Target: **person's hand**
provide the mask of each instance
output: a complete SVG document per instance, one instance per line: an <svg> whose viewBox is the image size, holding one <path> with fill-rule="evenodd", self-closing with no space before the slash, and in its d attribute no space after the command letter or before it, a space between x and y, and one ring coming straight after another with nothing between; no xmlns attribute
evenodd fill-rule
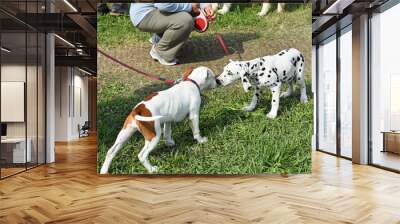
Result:
<svg viewBox="0 0 400 224"><path fill-rule="evenodd" d="M205 6L204 10L206 15L205 15L208 21L212 21L216 19L216 14L214 10L212 9L211 5L206 5L208 6Z"/></svg>
<svg viewBox="0 0 400 224"><path fill-rule="evenodd" d="M192 14L196 16L200 14L200 4L198 3L192 3Z"/></svg>

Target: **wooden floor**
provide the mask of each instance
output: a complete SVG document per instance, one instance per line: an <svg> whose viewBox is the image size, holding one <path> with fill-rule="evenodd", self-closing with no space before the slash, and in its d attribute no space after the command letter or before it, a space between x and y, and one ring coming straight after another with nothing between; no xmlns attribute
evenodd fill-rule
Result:
<svg viewBox="0 0 400 224"><path fill-rule="evenodd" d="M58 144L55 164L40 167L0 181L0 223L175 223L329 223L400 223L400 175L372 167L353 165L348 161L318 152L313 152L313 174L284 177L271 175L218 177L131 177L127 176L111 177L101 177L96 174L96 147L95 138L90 138L69 144Z"/></svg>

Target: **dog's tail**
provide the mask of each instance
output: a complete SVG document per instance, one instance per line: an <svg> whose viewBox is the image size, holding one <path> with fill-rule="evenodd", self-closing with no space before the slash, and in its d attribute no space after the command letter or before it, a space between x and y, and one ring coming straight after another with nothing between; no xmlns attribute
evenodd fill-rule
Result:
<svg viewBox="0 0 400 224"><path fill-rule="evenodd" d="M138 115L137 116L136 114L135 119L139 121L143 121L148 122L158 120L162 118L164 116L158 116L146 117Z"/></svg>

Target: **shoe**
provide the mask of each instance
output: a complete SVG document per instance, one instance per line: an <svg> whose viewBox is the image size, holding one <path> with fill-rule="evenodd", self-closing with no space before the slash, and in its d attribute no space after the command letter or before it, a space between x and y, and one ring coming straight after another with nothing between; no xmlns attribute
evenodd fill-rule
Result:
<svg viewBox="0 0 400 224"><path fill-rule="evenodd" d="M125 15L129 15L129 4L123 3L113 3L111 8L110 15L114 16Z"/></svg>
<svg viewBox="0 0 400 224"><path fill-rule="evenodd" d="M170 66L175 65L179 62L177 61L179 60L175 59L170 62L168 62L160 56L158 52L156 51L155 46L154 44L150 51L150 55L153 59L158 61L160 64Z"/></svg>
<svg viewBox="0 0 400 224"><path fill-rule="evenodd" d="M161 37L154 33L150 39L149 38L149 42L153 45L155 45L160 41Z"/></svg>

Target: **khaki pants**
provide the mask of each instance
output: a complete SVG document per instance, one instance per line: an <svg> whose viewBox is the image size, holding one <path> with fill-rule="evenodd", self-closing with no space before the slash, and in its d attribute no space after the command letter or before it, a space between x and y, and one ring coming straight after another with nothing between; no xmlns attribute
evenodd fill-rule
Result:
<svg viewBox="0 0 400 224"><path fill-rule="evenodd" d="M183 46L185 42L189 37L194 25L194 20L192 16L186 12L168 13L160 12L157 8L146 15L142 20L137 26L140 31L155 33L161 37L161 38L156 47L156 51L159 53L162 58L169 62L176 58L179 51Z"/></svg>

